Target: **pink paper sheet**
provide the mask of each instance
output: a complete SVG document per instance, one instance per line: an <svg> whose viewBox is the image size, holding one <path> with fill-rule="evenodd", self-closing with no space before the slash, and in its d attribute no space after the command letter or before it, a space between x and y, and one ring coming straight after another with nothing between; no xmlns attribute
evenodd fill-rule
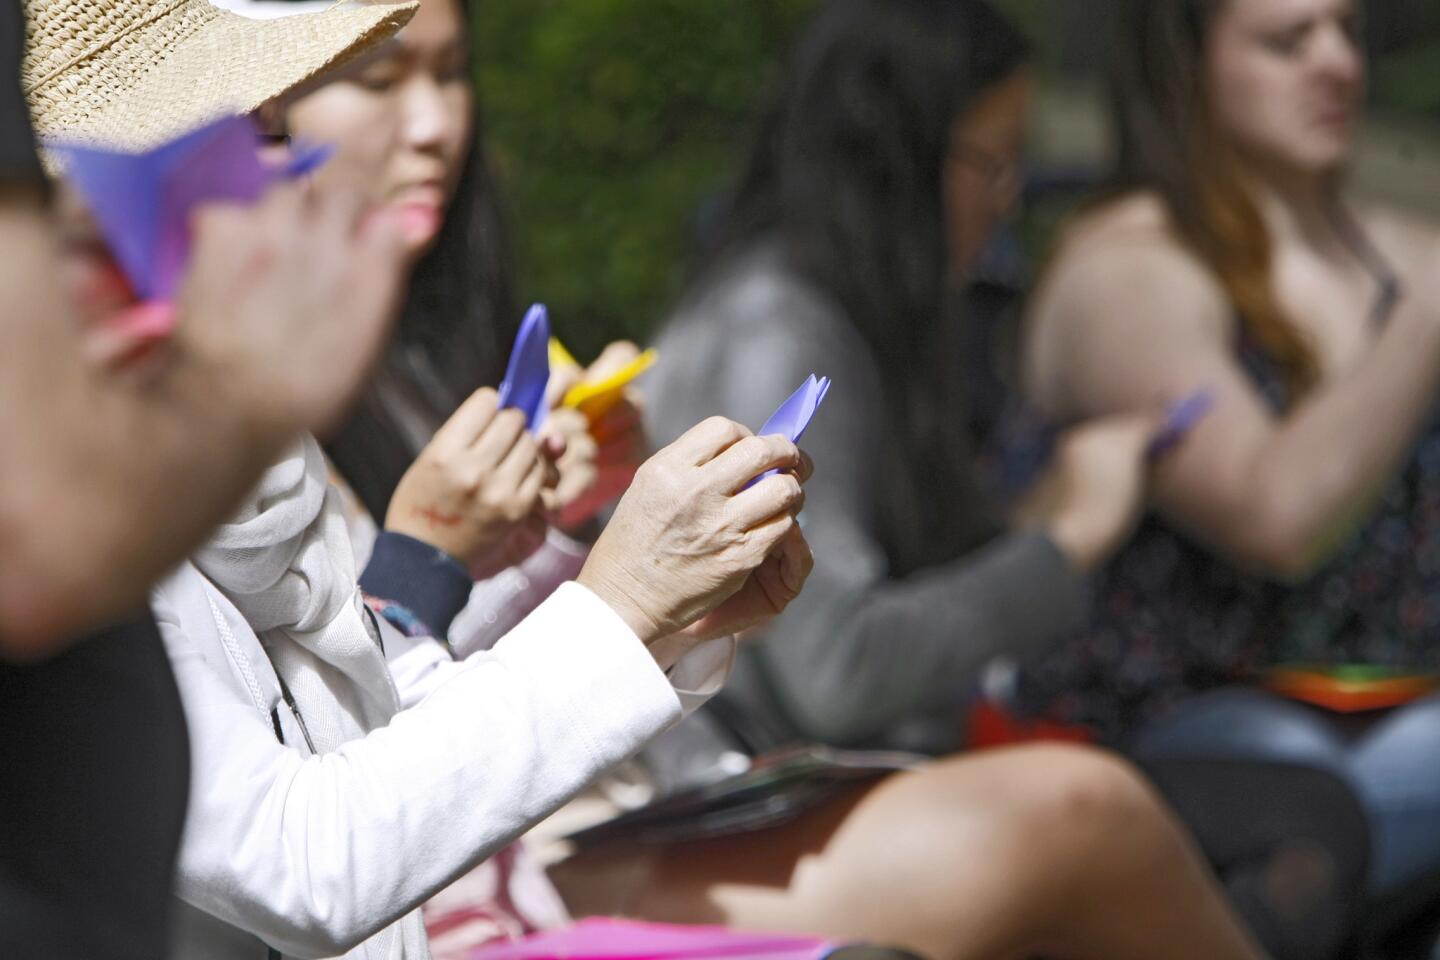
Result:
<svg viewBox="0 0 1440 960"><path fill-rule="evenodd" d="M813 938L739 932L718 927L661 925L604 919L590 919L561 930L538 934L521 940L494 944L474 950L469 960L685 960L689 958L752 960L820 960L834 948L833 943Z"/></svg>

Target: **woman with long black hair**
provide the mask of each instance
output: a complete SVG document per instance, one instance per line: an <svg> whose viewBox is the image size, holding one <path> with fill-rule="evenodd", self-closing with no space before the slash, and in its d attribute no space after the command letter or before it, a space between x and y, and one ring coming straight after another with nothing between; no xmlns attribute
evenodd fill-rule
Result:
<svg viewBox="0 0 1440 960"><path fill-rule="evenodd" d="M1131 529L1143 504L1146 445L1155 426L1146 412L1084 424L1062 438L1050 496L1014 529L981 491L959 380L963 366L950 302L1018 194L1025 114L1032 82L1025 38L991 7L977 2L845 0L828 6L800 45L785 86L768 113L747 167L701 259L705 266L660 340L667 363L653 378L655 434L672 437L694 409L722 409L747 422L763 416L764 400L812 371L833 377L836 387L806 439L826 474L808 491L806 519L819 558L805 597L753 652L755 682L744 686L747 713L760 715L772 738L920 748L940 754L961 745L960 709L984 664L996 656L1046 650L1083 621L1086 571L1103 560Z"/></svg>

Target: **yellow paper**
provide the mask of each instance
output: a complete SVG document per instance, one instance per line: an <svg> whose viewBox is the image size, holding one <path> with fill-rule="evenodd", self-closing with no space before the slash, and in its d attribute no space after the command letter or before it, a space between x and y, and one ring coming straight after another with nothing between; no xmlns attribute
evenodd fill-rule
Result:
<svg viewBox="0 0 1440 960"><path fill-rule="evenodd" d="M645 351L630 362L603 379L583 382L570 389L563 399L564 406L579 410L592 420L599 419L623 398L624 389L658 360L658 352L652 348ZM549 345L551 368L568 366L577 367L581 366L557 338L551 338Z"/></svg>
<svg viewBox="0 0 1440 960"><path fill-rule="evenodd" d="M563 367L580 367L579 363L564 346L558 338L552 337L549 341L549 360L552 368Z"/></svg>

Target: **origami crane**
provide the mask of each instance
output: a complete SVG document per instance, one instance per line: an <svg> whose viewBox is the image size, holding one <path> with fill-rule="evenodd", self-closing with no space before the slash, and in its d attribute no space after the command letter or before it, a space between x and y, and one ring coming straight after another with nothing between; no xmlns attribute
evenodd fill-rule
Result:
<svg viewBox="0 0 1440 960"><path fill-rule="evenodd" d="M550 329L547 310L544 305L537 304L531 307L523 321L508 363L505 378L499 389L499 404L502 409L513 408L520 410L526 417L527 427L532 433L538 429L546 414L545 394L550 375Z"/></svg>

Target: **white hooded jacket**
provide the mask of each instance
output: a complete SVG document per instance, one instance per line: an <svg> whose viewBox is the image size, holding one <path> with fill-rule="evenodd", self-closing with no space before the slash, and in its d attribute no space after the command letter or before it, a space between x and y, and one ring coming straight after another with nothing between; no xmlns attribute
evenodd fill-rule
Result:
<svg viewBox="0 0 1440 960"><path fill-rule="evenodd" d="M179 684L189 727L192 757L190 805L177 874L178 916L173 955L191 960L266 960L271 957L418 960L429 956L418 906L455 878L495 853L719 690L733 659L733 640L713 641L692 652L666 675L620 617L581 585L566 583L490 650L453 662L437 642L406 637L381 619L364 615L383 646L396 678L395 702L405 706L386 723L316 754L302 708L294 710L262 641L224 592L189 562L155 589L151 603Z"/></svg>

